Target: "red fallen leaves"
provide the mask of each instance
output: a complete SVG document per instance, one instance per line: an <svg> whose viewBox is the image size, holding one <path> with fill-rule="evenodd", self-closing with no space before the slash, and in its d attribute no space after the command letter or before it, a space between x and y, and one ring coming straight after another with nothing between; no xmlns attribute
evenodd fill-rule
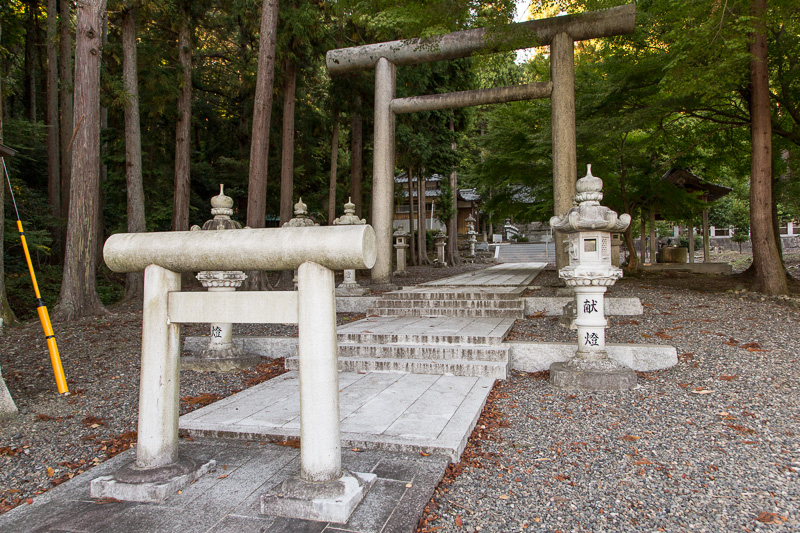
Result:
<svg viewBox="0 0 800 533"><path fill-rule="evenodd" d="M751 434L755 433L755 430L739 425L728 422L729 423L725 423L726 426L740 433L745 434Z"/></svg>
<svg viewBox="0 0 800 533"><path fill-rule="evenodd" d="M749 343L743 344L739 347L748 350L746 351L755 352L764 352L768 350L761 349L761 345L760 344L756 342L751 342L753 343Z"/></svg>
<svg viewBox="0 0 800 533"><path fill-rule="evenodd" d="M788 517L779 515L779 514L764 511L760 513L758 517L754 520L767 524L775 525L779 525L784 522L788 521Z"/></svg>
<svg viewBox="0 0 800 533"><path fill-rule="evenodd" d="M104 426L106 425L103 419L91 415L86 417L82 421L82 423L87 426L93 426L95 425L100 426Z"/></svg>
<svg viewBox="0 0 800 533"><path fill-rule="evenodd" d="M107 458L111 458L132 447L135 443L138 435L136 431L130 431L121 434L110 439L100 441L101 446L98 451L105 451Z"/></svg>
<svg viewBox="0 0 800 533"><path fill-rule="evenodd" d="M13 456L20 452L22 450L18 448L11 449L13 448L7 447L0 447L0 455Z"/></svg>
<svg viewBox="0 0 800 533"><path fill-rule="evenodd" d="M194 408L206 406L210 404L223 398L221 395L212 393L204 393L193 397L189 396L185 396L181 398L181 403L186 407L194 407Z"/></svg>
<svg viewBox="0 0 800 533"><path fill-rule="evenodd" d="M268 362L257 365L253 371L248 371L254 373L243 380L243 385L246 387L251 387L278 376L287 372L288 371L285 367L284 358L276 358Z"/></svg>
<svg viewBox="0 0 800 533"><path fill-rule="evenodd" d="M289 439L282 441L271 441L272 444L294 448L300 448L301 442L299 438Z"/></svg>
<svg viewBox="0 0 800 533"><path fill-rule="evenodd" d="M640 439L642 437L630 435L626 435L622 437L621 436L621 440L629 442L632 442Z"/></svg>
<svg viewBox="0 0 800 533"><path fill-rule="evenodd" d="M721 375L717 378L723 381L733 381L739 378L739 376L737 375Z"/></svg>

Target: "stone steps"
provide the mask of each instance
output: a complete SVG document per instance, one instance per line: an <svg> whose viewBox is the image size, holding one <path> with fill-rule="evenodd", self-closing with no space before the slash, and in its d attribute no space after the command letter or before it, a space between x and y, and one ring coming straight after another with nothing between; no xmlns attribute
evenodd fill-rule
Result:
<svg viewBox="0 0 800 533"><path fill-rule="evenodd" d="M502 337L486 335L474 335L439 333L412 334L380 333L363 332L359 333L338 333L337 335L340 346L344 344L393 345L410 345L414 346L427 345L443 345L462 344L492 346L499 346L502 342Z"/></svg>
<svg viewBox="0 0 800 533"><path fill-rule="evenodd" d="M508 360L500 362L494 361L441 360L433 359L347 358L339 357L338 369L343 372L407 372L417 374L424 374L485 377L497 379L506 379L508 372ZM295 370L299 368L299 361L297 357L286 358L286 369Z"/></svg>
<svg viewBox="0 0 800 533"><path fill-rule="evenodd" d="M339 343L339 358L350 358L363 359L367 358L384 359L412 359L416 360L425 359L481 361L504 362L508 360L509 347L497 345L493 346L468 344L450 344L442 346L413 345L372 344L352 343Z"/></svg>
<svg viewBox="0 0 800 533"><path fill-rule="evenodd" d="M524 318L524 313L523 309L449 309L403 308L370 308L366 311L368 316L439 316L462 317L474 317L478 318L483 317Z"/></svg>

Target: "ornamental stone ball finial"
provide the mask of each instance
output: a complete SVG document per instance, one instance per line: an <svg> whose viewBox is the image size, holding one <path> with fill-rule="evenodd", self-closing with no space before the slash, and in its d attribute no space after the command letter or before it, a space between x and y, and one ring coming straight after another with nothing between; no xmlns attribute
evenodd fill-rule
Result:
<svg viewBox="0 0 800 533"><path fill-rule="evenodd" d="M241 223L232 219L234 202L232 198L224 194L224 185L220 184L220 194L211 198L211 212L213 218L206 221L201 228L195 225L190 228L192 231L203 230L219 230L242 229Z"/></svg>
<svg viewBox="0 0 800 533"><path fill-rule="evenodd" d="M591 174L591 164L587 164L587 174L576 182L576 189L577 193L574 198L575 202L579 204L589 201L589 205L598 205L603 198L602 190L603 184L603 180Z"/></svg>
<svg viewBox="0 0 800 533"><path fill-rule="evenodd" d="M366 219L359 219L355 212L356 205L352 203L351 198L348 198L348 202L344 204L344 210L345 214L343 216L336 218L333 222L334 225L362 225L366 224Z"/></svg>
<svg viewBox="0 0 800 533"><path fill-rule="evenodd" d="M294 214L296 218L303 218L307 217L307 205L302 201L302 197L300 197L298 202L294 206Z"/></svg>

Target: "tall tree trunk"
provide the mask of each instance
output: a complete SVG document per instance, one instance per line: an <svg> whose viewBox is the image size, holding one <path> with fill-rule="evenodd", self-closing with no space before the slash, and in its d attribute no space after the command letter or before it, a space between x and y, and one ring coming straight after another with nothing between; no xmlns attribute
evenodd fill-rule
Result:
<svg viewBox="0 0 800 533"><path fill-rule="evenodd" d="M269 136L272 102L272 92L274 80L274 65L276 48L279 0L263 0L259 42L259 49L251 142L248 188L247 213L247 225L253 228L263 228L265 224L266 206L266 189L268 172ZM269 286L263 273L249 272L245 286L252 290L260 290Z"/></svg>
<svg viewBox="0 0 800 533"><path fill-rule="evenodd" d="M172 231L187 231L189 226L190 186L191 121L191 108L192 52L191 48L190 7L189 3L184 3L182 16L179 22L178 51L181 70L180 91L178 101L178 118L176 128L174 196L172 227Z"/></svg>
<svg viewBox="0 0 800 533"><path fill-rule="evenodd" d="M60 113L60 172L61 184L60 188L61 200L61 215L63 219L61 223L60 244L59 248L63 254L66 237L66 217L69 211L71 164L71 144L73 133L73 63L72 59L73 49L72 43L71 0L59 0L59 31L60 35L59 44L59 63L60 81L59 85Z"/></svg>
<svg viewBox="0 0 800 533"><path fill-rule="evenodd" d="M284 65L285 76L284 85L284 95L281 160L280 203L280 222L281 226L292 218L293 210L294 136L295 99L296 89L296 64L290 60L285 60Z"/></svg>
<svg viewBox="0 0 800 533"><path fill-rule="evenodd" d="M97 207L99 199L100 139L100 75L102 27L106 9L106 0L85 0L78 4L76 38L76 51L74 123L78 126L75 137L72 172L73 180L71 191L62 285L58 304L53 314L68 321L81 316L105 313L96 291L96 239Z"/></svg>
<svg viewBox="0 0 800 533"><path fill-rule="evenodd" d="M447 221L447 228L446 255L445 261L452 266L458 265L462 262L458 252L458 189L457 172L454 167L449 176L449 186L451 193L451 198L452 212ZM452 135L455 131L454 120L451 116L449 127ZM451 148L454 152L457 147L454 139L451 143Z"/></svg>
<svg viewBox="0 0 800 533"><path fill-rule="evenodd" d="M409 221L409 229L410 235L409 239L410 261L411 265L418 265L417 256L416 240L417 240L414 227L415 226L414 187L412 183L413 177L413 167L409 167L407 171L408 179L408 183Z"/></svg>
<svg viewBox="0 0 800 533"><path fill-rule="evenodd" d="M766 29L762 18L766 13L766 0L753 0L752 11L756 21L756 26L751 36L750 51L751 55L750 72L752 90L750 103L752 152L751 169L750 204L751 235L755 276L753 290L769 294L788 294L787 281L773 227L772 192L772 135L769 99L769 80Z"/></svg>
<svg viewBox="0 0 800 533"><path fill-rule="evenodd" d="M362 206L363 154L363 119L360 113L361 101L361 97L357 94L354 100L354 110L351 116L351 154L350 185L350 200L356 204L356 213L359 218L362 216Z"/></svg>
<svg viewBox="0 0 800 533"><path fill-rule="evenodd" d="M284 83L284 95L283 118L281 144L280 216L280 222L281 226L290 220L293 214L293 184L294 162L294 146L296 87L296 62L286 59L284 63L285 78ZM278 284L279 287L293 287L293 271L282 271Z"/></svg>
<svg viewBox="0 0 800 533"><path fill-rule="evenodd" d="M421 169L417 179L417 214L419 233L417 243L419 266L430 264L427 253L426 232L425 222L426 214L426 181L424 169Z"/></svg>
<svg viewBox="0 0 800 533"><path fill-rule="evenodd" d="M247 211L247 225L253 228L264 228L266 211L266 190L268 167L269 134L271 114L278 17L278 0L263 0L259 47L259 52L252 128Z"/></svg>
<svg viewBox="0 0 800 533"><path fill-rule="evenodd" d="M26 5L27 15L25 26L25 49L24 72L25 79L24 83L25 91L25 99L27 115L30 122L36 122L37 118L36 97L36 14L38 3L36 0L29 0Z"/></svg>
<svg viewBox="0 0 800 533"><path fill-rule="evenodd" d="M339 111L335 110L333 120L333 127L331 145L330 177L329 182L328 215L328 224L332 225L333 221L336 217L336 188L338 164L339 116Z"/></svg>
<svg viewBox="0 0 800 533"><path fill-rule="evenodd" d="M2 320L2 324L0 324L0 334L2 334L2 326L6 326L16 322L16 318L12 310L8 304L5 282L4 257L4 201L5 185L0 183L0 216L0 320ZM0 145L3 141L3 119L4 105L2 85L2 76L0 76ZM3 169L0 169L0 179L5 183L6 178ZM0 18L0 46L2 46L2 21Z"/></svg>
<svg viewBox="0 0 800 533"><path fill-rule="evenodd" d="M126 0L122 12L122 22L121 26L123 82L126 95L124 111L126 159L127 215L127 232L133 233L146 231L146 226L142 171L137 59L136 36L136 7L133 0ZM144 272L127 273L124 300L141 299L143 296Z"/></svg>
<svg viewBox="0 0 800 533"><path fill-rule="evenodd" d="M61 218L60 164L59 141L58 77L57 36L58 23L57 14L57 0L47 0L47 29L46 46L47 68L46 104L47 143L48 202L52 213L57 220ZM57 248L61 232L58 223L50 229L53 242Z"/></svg>

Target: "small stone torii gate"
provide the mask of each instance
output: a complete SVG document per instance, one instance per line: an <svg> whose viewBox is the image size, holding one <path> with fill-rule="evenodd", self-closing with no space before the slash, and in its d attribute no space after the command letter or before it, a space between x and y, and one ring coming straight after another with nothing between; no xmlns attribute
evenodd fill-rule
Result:
<svg viewBox="0 0 800 533"><path fill-rule="evenodd" d="M635 25L635 4L629 4L605 10L536 20L509 25L518 43L517 49L546 45L550 45L551 81L514 86L402 98L395 98L396 65L411 65L466 57L478 52L491 52L498 47L489 38L489 29L481 28L455 32L422 42L418 40L386 42L328 51L325 60L331 75L375 68L374 141L374 154L372 200L372 222L377 238L377 259L371 274L374 284L390 284L392 278L391 263L394 185L395 139L394 114L471 106L550 97L552 102L552 138L555 215L564 215L572 205L577 175L574 86L574 41L634 33ZM557 268L568 265L567 252L561 244L564 236L557 234Z"/></svg>

